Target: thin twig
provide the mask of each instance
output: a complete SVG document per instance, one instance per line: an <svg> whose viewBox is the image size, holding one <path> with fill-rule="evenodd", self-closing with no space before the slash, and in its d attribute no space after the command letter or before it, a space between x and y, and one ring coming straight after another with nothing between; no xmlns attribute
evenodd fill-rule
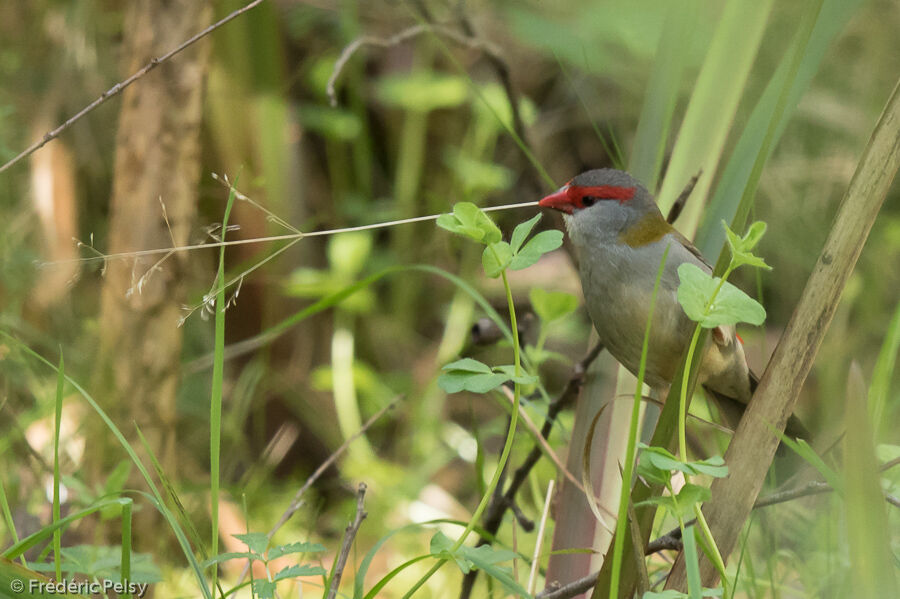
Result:
<svg viewBox="0 0 900 599"><path fill-rule="evenodd" d="M485 535L480 537L477 546L487 544L497 533L506 510L515 497L530 472L542 455L542 444L538 442L515 472L506 491L503 496L509 501L491 502L486 510L483 518ZM548 406L547 414L538 439L546 439L552 430L556 419L560 411L570 405L576 399L588 368L603 349L603 345L598 343L583 359L574 365L572 374L563 390ZM464 577L459 599L469 599L479 570L473 569ZM569 473L563 467L562 472Z"/></svg>
<svg viewBox="0 0 900 599"><path fill-rule="evenodd" d="M35 152L49 142L57 137L69 127L109 99L117 95L130 85L161 64L166 62L176 55L225 24L263 2L265 0L254 0L243 7L233 12L185 41L170 51L158 57L152 59L144 66L126 79L116 84L104 92L100 96L62 124L44 135L41 139L30 146L0 167L0 174L19 161Z"/></svg>
<svg viewBox="0 0 900 599"><path fill-rule="evenodd" d="M548 484L547 492L545 502L535 543L535 548L533 557L527 587L528 594L533 594L535 589L537 572L539 564L546 526L554 488L555 480L551 479Z"/></svg>
<svg viewBox="0 0 900 599"><path fill-rule="evenodd" d="M672 550L681 551L683 546L682 539L682 532L680 527L677 527L658 538L650 542L647 546L644 552L645 557L663 550Z"/></svg>
<svg viewBox="0 0 900 599"><path fill-rule="evenodd" d="M365 493L367 488L365 483L360 483L357 492L357 501L356 514L353 522L347 526L340 551L329 587L327 599L334 599L337 593L345 566L355 537L361 525L367 514L364 510L364 501Z"/></svg>
<svg viewBox="0 0 900 599"><path fill-rule="evenodd" d="M332 106L337 106L337 99L335 87L337 81L351 57L363 46L374 46L384 48L394 47L410 39L426 33L439 34L461 45L482 51L489 57L495 56L499 57L498 50L486 41L465 36L458 32L444 26L431 24L420 24L408 28L388 38L383 38L372 36L363 36L358 38L345 47L335 64L333 70L326 87L326 91Z"/></svg>
<svg viewBox="0 0 900 599"><path fill-rule="evenodd" d="M536 599L570 599L593 588L596 585L600 572L599 570L562 586L549 588L536 595Z"/></svg>
<svg viewBox="0 0 900 599"><path fill-rule="evenodd" d="M79 262L87 262L99 260L123 259L175 252L180 252L222 247L289 240L297 240L302 238L311 237L327 236L344 233L384 228L404 224L435 220L439 218L440 214L429 215L365 225L318 231L304 232L256 238L242 239L164 248L160 248L110 254L100 254L96 256L49 262L41 262L40 266L49 266L62 265ZM539 205L537 201L485 207L481 211L488 212Z"/></svg>

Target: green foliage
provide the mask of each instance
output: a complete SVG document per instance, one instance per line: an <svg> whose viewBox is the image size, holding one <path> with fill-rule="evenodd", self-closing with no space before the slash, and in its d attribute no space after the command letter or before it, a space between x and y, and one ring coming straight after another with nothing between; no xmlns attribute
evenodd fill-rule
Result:
<svg viewBox="0 0 900 599"><path fill-rule="evenodd" d="M454 561L464 574L469 572L474 568L480 569L492 578L496 580L510 593L518 597L530 597L526 590L515 581L509 568L498 566L497 564L514 559L518 556L512 551L494 549L488 545L483 545L476 547L456 546L453 541L441 532L437 532L431 539L430 548L431 555L436 558Z"/></svg>
<svg viewBox="0 0 900 599"><path fill-rule="evenodd" d="M678 273L680 282L677 293L677 299L690 319L695 321L705 328L712 328L723 325L732 325L742 321L759 326L765 319L766 313L764 308L755 300L733 285L717 277L712 277L694 264L685 262L679 266Z"/></svg>
<svg viewBox="0 0 900 599"><path fill-rule="evenodd" d="M533 309L542 322L546 324L562 319L574 312L578 306L578 298L568 293L555 291L548 291L542 288L534 287L530 290L529 297Z"/></svg>
<svg viewBox="0 0 900 599"><path fill-rule="evenodd" d="M286 555L324 552L326 548L319 543L298 542L274 546L269 549L269 538L267 534L259 532L232 535L248 547L248 552L229 552L217 555L204 563L204 568L214 564L218 564L234 559L247 559L263 563L268 574L269 562ZM254 580L252 584L254 596L260 599L271 599L275 598L276 582L287 579L314 576L326 576L325 568L308 564L295 564L286 567L274 574L269 573L269 578Z"/></svg>
<svg viewBox="0 0 900 599"><path fill-rule="evenodd" d="M502 238L502 234L494 222L476 206L469 202L460 202L454 205L452 214L442 214L435 223L440 227L449 231L468 238L478 243L489 244L499 242Z"/></svg>
<svg viewBox="0 0 900 599"><path fill-rule="evenodd" d="M743 237L740 237L730 229L726 222L722 221L723 229L725 230L727 242L732 256L732 263L735 268L744 265L749 265L771 271L771 267L761 258L753 254L752 251L759 242L766 231L767 226L765 222L758 221L753 223Z"/></svg>
<svg viewBox="0 0 900 599"><path fill-rule="evenodd" d="M61 558L61 569L69 577L76 574L90 578L95 578L103 580L122 580L121 561L122 546L82 545L62 547ZM150 554L132 553L131 558L130 573L128 580L135 583L153 583L163 580L161 571L155 564ZM48 572L54 572L54 564L28 563L35 571Z"/></svg>

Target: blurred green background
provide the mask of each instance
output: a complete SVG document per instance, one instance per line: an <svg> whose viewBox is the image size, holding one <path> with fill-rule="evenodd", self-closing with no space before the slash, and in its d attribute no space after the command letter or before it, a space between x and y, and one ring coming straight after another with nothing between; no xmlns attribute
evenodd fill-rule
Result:
<svg viewBox="0 0 900 599"><path fill-rule="evenodd" d="M270 0L205 38L196 168L200 180L186 195L196 214L186 222L185 243L213 241L229 192L210 175L228 176L251 201L236 200L228 240L291 233L280 219L305 232L448 212L460 200L486 206L535 201L552 188L533 165L537 161L558 185L587 168L628 164L638 147L649 149L658 186L725 5L714 1L388 1ZM502 444L507 412L502 401L463 393L447 397L435 384L442 364L465 354L489 363L510 363L509 345L473 346L470 329L485 313L468 294L446 280L420 271L399 271L224 362L219 529L225 534L270 530L304 480L365 420L396 397L403 397L305 496L303 506L275 540L316 540L329 548L317 558L329 569L352 512L356 482L368 483L367 518L345 579L380 538L409 524L435 518L468 519ZM129 287L111 289L101 260L47 264L108 251L121 96L107 102L28 159L0 174L0 328L55 364L62 351L66 373L97 397L142 456L131 410L153 410L156 394L125 394L100 373L98 352L111 328L101 305L101 291L126 297ZM752 217L769 223L759 251L774 270L735 281L761 298L770 315L763 330L744 332L754 368L761 372L799 297L873 126L900 73L900 3L888 0L822 3L821 62L814 61L759 181ZM0 5L0 164L6 161L129 74L129 8L107 1L31 0ZM426 222L351 234L284 241L235 246L225 252L225 280L241 280L226 292L225 340L228 345L254 338L310 304L388 266L424 263L458 274L505 314L503 288L481 274L480 251ZM205 248L179 256L178 289L165 299L188 318L160 320L146 331L140 351L113 352L113 370L153 360L155 351L174 364L173 411L163 469L202 539L209 539L209 428L214 326L199 306L214 283L219 251ZM841 430L849 364L858 362L869 385L900 297L900 189L896 184L872 230L801 398L800 414L817 429ZM852 585L840 498L825 494L760 511L753 520L738 597L845 597ZM55 373L0 337L0 475L12 529L0 534L3 548L51 522ZM161 524L147 502L129 489L146 490L123 451L71 387L65 393L60 444L64 516L124 488L138 503L135 550L154 556L157 597L196 596L196 584L171 534L147 534ZM546 327L532 313L528 293L535 287L581 294L571 259L563 248L510 278L527 343L554 351L540 368L548 390L557 392L589 345L590 324L582 310ZM726 167L777 69L790 60L796 33L814 2L776 2L771 8L716 169L702 174L711 197L728 192ZM342 49L360 36L388 37L427 20L495 47L508 69L533 162L514 139L511 107L494 63L478 48L429 32L387 47L363 46L350 58L336 80L337 106L330 105L325 89ZM367 590L393 568L427 551L428 530L411 528L392 537L376 553L364 585ZM118 521L97 514L66 528L62 545L99 547L120 542ZM876 439L883 461L900 456L898 380L887 371L889 394ZM537 519L554 465L542 459L520 498L522 511ZM420 592L422 596L457 597L460 571L445 565ZM698 243L713 260L720 249L720 214L699 219ZM650 144L637 140L642 115L651 101L672 104L670 126L643 121ZM661 41L685 10L689 35L679 38L677 56L660 56ZM428 567L417 563L384 588L381 596L400 597ZM504 233L536 213L534 207L493 213ZM563 454L572 416L564 414L552 445ZM512 455L515 466L531 447L530 437L520 433ZM900 542L896 507L889 512L895 564ZM217 19L242 5L226 0L213 4ZM519 531L515 542L530 554L535 537ZM900 477L887 475L888 492L896 493ZM539 422L543 404L533 401L528 408ZM305 591L317 596L322 584L311 579ZM513 544L510 524L500 531L503 542ZM229 565L222 578L236 579L240 569ZM804 72L788 71L789 81L803 82ZM539 227L562 226L547 214ZM138 96L150 74L131 88ZM663 86L658 68L674 76ZM148 271L135 261L135 280Z"/></svg>

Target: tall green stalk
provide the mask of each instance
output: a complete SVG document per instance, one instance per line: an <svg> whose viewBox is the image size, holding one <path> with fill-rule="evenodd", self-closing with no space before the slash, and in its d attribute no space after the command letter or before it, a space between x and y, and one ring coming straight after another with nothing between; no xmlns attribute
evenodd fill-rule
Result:
<svg viewBox="0 0 900 599"><path fill-rule="evenodd" d="M224 280L225 246L221 246L216 280L214 357L210 409L210 467L211 479L210 483L211 505L211 555L218 555L218 510L220 479L221 424L222 408L225 332L225 295ZM231 186L221 226L221 240L225 241L228 222L235 195L235 188ZM217 582L217 568L214 564L212 572L212 593L214 594Z"/></svg>
<svg viewBox="0 0 900 599"><path fill-rule="evenodd" d="M632 409L631 420L625 456L624 465L614 541L612 575L610 586L610 597L618 597L621 564L623 555L625 532L628 510L628 503L630 498L631 480L634 472L635 452L640 416L640 409L652 320L661 279L671 245L667 246L664 251L654 284L643 342L642 351Z"/></svg>

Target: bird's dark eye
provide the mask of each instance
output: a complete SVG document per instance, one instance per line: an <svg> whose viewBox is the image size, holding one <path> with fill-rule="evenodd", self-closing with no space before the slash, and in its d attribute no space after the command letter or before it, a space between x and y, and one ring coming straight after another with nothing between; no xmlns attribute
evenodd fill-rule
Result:
<svg viewBox="0 0 900 599"><path fill-rule="evenodd" d="M597 200L597 198L591 196L587 196L582 199L582 203L584 207L589 207L593 205Z"/></svg>

